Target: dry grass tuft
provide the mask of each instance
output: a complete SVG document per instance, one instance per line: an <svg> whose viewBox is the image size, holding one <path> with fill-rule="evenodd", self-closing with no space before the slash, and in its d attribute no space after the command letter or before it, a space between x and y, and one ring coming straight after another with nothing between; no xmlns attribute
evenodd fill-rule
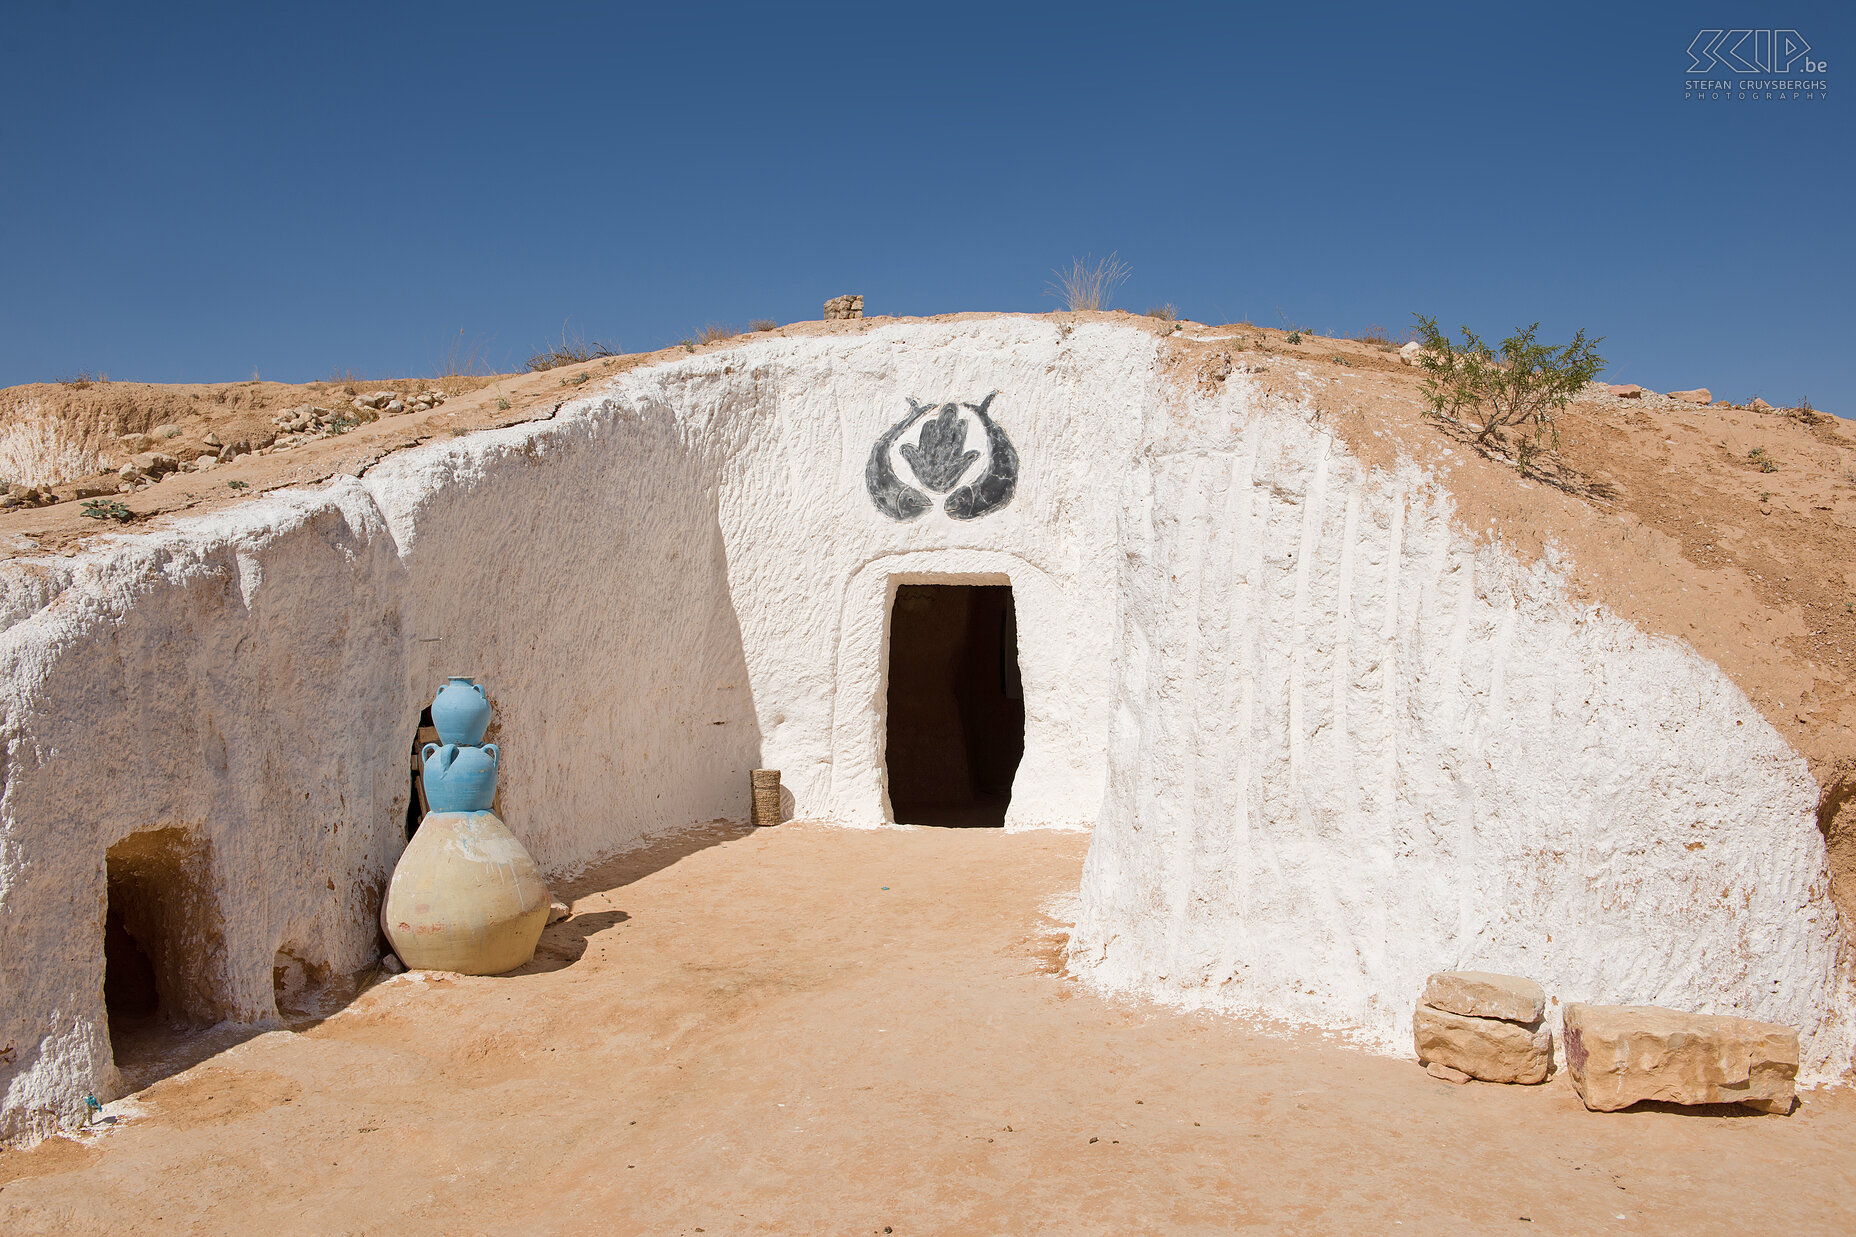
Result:
<svg viewBox="0 0 1856 1237"><path fill-rule="evenodd" d="M487 360L487 341L481 337L466 341L462 327L457 336L440 358L431 377L439 380L487 376L495 372Z"/></svg>
<svg viewBox="0 0 1856 1237"><path fill-rule="evenodd" d="M710 322L703 325L694 335L694 341L700 345L705 345L724 341L735 337L742 333L727 324L719 322Z"/></svg>
<svg viewBox="0 0 1856 1237"><path fill-rule="evenodd" d="M1415 327L1406 326L1395 332L1380 324L1374 324L1352 337L1359 342L1377 345L1383 349L1397 347L1416 338L1417 334Z"/></svg>
<svg viewBox="0 0 1856 1237"><path fill-rule="evenodd" d="M1055 281L1047 286L1046 294L1057 297L1069 311L1099 311L1109 307L1114 290L1131 275L1131 268L1118 260L1116 254L1112 253L1108 258L1098 260L1074 259L1067 269L1053 269Z"/></svg>
<svg viewBox="0 0 1856 1237"><path fill-rule="evenodd" d="M749 325L749 331L757 333L769 332L778 328L779 324L776 320L768 318L753 319Z"/></svg>
<svg viewBox="0 0 1856 1237"><path fill-rule="evenodd" d="M364 390L391 388L399 381L391 376L371 375L349 367L333 369L328 378L322 380L331 386L340 388L348 395L355 395ZM223 393L217 391L214 396L215 403L224 403Z"/></svg>
<svg viewBox="0 0 1856 1237"><path fill-rule="evenodd" d="M529 372L540 372L561 366L586 363L599 358L620 355L617 346L597 341L589 342L579 333L570 336L564 323L560 340L543 348L528 359L526 366Z"/></svg>

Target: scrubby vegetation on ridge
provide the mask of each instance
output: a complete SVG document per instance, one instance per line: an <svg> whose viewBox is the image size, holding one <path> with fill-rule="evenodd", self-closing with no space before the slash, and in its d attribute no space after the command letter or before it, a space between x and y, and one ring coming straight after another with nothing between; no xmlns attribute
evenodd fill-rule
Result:
<svg viewBox="0 0 1856 1237"><path fill-rule="evenodd" d="M1558 446L1553 416L1602 371L1605 362L1595 349L1601 338L1588 341L1582 328L1566 346L1537 343L1538 322L1515 332L1494 349L1466 326L1459 345L1438 329L1436 319L1416 314L1419 333L1419 362L1425 374L1425 393L1432 415L1460 424L1468 422L1478 448L1503 439L1504 429L1526 430L1514 442L1518 468L1526 472L1530 458L1545 446Z"/></svg>

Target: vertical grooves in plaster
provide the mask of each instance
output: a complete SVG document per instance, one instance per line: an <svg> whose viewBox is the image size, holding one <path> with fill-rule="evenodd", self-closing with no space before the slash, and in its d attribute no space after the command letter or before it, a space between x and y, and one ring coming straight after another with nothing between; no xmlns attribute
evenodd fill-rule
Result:
<svg viewBox="0 0 1856 1237"><path fill-rule="evenodd" d="M1289 770L1292 793L1299 812L1303 811L1306 722L1303 686L1310 620L1309 607L1311 563L1319 535L1325 496L1329 441L1323 436L1317 439L1319 444L1313 478L1304 496L1301 530L1296 560L1289 679Z"/></svg>
<svg viewBox="0 0 1856 1237"><path fill-rule="evenodd" d="M1453 571L1457 578L1457 604L1450 635L1443 682L1454 697L1456 687L1464 681L1463 664L1468 645L1468 635L1474 592L1475 563L1473 558L1465 557ZM1467 737L1471 711L1466 707L1458 725L1459 738Z"/></svg>
<svg viewBox="0 0 1856 1237"><path fill-rule="evenodd" d="M1799 879L1808 833L1786 854L1729 852L1728 840L1773 834L1761 804L1803 802L1800 777L1783 761L1783 738L1749 732L1707 692L1720 676L1670 643L1614 631L1562 597L1558 585L1456 532L1449 493L1411 467L1368 475L1317 427L1264 409L1247 419L1209 469L1192 467L1192 440L1170 421L1146 461L1150 518L1126 526L1158 535L1155 554L1126 553L1128 631L1164 676L1124 676L1123 718L1140 741L1116 748L1118 779L1145 779L1144 802L1111 804L1094 839L1076 950L1105 985L1192 1007L1209 1006L1360 1032L1383 1051L1409 1052L1409 1011L1426 973L1452 965L1542 974L1575 1000L1733 1002L1732 1012L1778 1013L1844 997L1784 994L1766 971L1808 970L1826 950L1794 965L1782 918L1799 912L1760 870L1765 863ZM1689 829L1707 830L1705 851L1657 844ZM1209 571L1196 595L1184 573ZM1186 863L1165 848L1202 850Z"/></svg>
<svg viewBox="0 0 1856 1237"><path fill-rule="evenodd" d="M1512 649L1518 615L1517 600L1509 590L1491 653L1490 685L1488 699L1484 714L1482 730L1486 732L1493 731L1507 715L1505 675L1506 665Z"/></svg>
<svg viewBox="0 0 1856 1237"><path fill-rule="evenodd" d="M1207 556L1210 518L1206 496L1207 458L1194 457L1187 475L1181 522L1181 544L1173 557L1182 567L1173 577L1180 591L1172 610L1184 630L1179 639L1167 642L1172 647L1167 676L1183 699L1189 692L1188 682L1197 673L1203 624L1200 609ZM1195 887L1194 870L1198 815L1196 811L1198 768L1205 746L1199 741L1203 723L1189 712L1187 753L1180 785L1171 789L1181 808L1172 814L1180 834L1175 841L1173 889L1169 934L1169 954L1178 958Z"/></svg>
<svg viewBox="0 0 1856 1237"><path fill-rule="evenodd" d="M1380 634L1381 705L1384 742L1378 781L1378 804L1385 831L1397 857L1406 849L1399 828L1397 810L1399 718L1400 711L1397 636L1397 620L1400 604L1400 580L1405 502L1402 491L1392 494L1391 522L1387 540L1385 594L1385 611Z"/></svg>
<svg viewBox="0 0 1856 1237"><path fill-rule="evenodd" d="M1354 623L1352 592L1355 552L1361 503L1358 486L1348 486L1337 576L1336 628L1333 673L1333 723L1338 745L1335 754L1350 765L1353 747L1349 731L1347 698L1351 680L1351 642ZM1357 801L1357 788L1343 770L1342 781L1347 793L1346 809L1349 820L1353 817Z"/></svg>
<svg viewBox="0 0 1856 1237"><path fill-rule="evenodd" d="M1244 775L1245 792L1253 806L1260 809L1265 805L1261 786L1255 784L1259 753L1255 727L1258 705L1258 653L1267 606L1270 598L1264 571L1265 557L1270 530L1270 487L1257 485L1253 470L1250 534L1244 570L1248 595L1254 604L1250 605L1245 622L1244 695L1241 719L1246 737ZM1266 822L1253 812L1248 833L1250 864L1246 871L1246 908L1252 905L1259 864L1266 865L1273 882L1281 874L1273 841L1266 830L1260 835L1256 826ZM1260 424L1254 432L1253 463L1262 461L1263 429Z"/></svg>
<svg viewBox="0 0 1856 1237"><path fill-rule="evenodd" d="M1222 701L1228 706L1234 694L1240 698L1235 729L1236 768L1233 789L1233 844L1226 864L1237 910L1238 930L1233 936L1230 955L1220 969L1225 976L1235 977L1237 954L1250 952L1249 918L1253 867L1250 802L1253 741L1252 727L1255 698L1255 626L1252 601L1257 584L1261 541L1255 521L1256 494L1255 473L1262 429L1260 424L1251 425L1242 452L1233 462L1231 483L1227 493L1227 521L1231 529L1228 572L1233 582L1229 604L1229 655Z"/></svg>
<svg viewBox="0 0 1856 1237"><path fill-rule="evenodd" d="M1477 907L1484 904L1479 887L1479 866L1476 860L1476 816L1478 808L1474 779L1464 776L1454 778L1456 808L1452 844L1456 874L1458 951L1469 949L1469 943L1477 934ZM1462 714L1456 729L1459 766L1478 760L1472 742L1475 707L1472 694L1462 688L1466 687L1463 663L1467 647L1471 613L1475 595L1475 558L1462 554L1458 572L1457 603L1443 685L1453 699L1461 701Z"/></svg>

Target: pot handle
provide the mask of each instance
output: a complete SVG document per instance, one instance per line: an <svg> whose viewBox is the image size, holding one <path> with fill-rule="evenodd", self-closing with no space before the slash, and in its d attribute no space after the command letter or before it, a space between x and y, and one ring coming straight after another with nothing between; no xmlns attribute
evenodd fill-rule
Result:
<svg viewBox="0 0 1856 1237"><path fill-rule="evenodd" d="M487 703L487 696L485 688L482 684L473 682L471 685L480 697L484 698Z"/></svg>
<svg viewBox="0 0 1856 1237"><path fill-rule="evenodd" d="M423 746L421 753L422 764L430 764L433 754L441 746L436 743L428 743Z"/></svg>
<svg viewBox="0 0 1856 1237"><path fill-rule="evenodd" d="M500 751L498 745L494 743L483 744L483 750L489 753L493 761L493 767L500 768Z"/></svg>

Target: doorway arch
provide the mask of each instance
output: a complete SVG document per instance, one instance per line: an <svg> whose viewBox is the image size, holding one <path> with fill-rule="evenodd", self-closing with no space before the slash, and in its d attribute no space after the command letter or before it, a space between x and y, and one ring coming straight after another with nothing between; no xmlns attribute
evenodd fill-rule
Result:
<svg viewBox="0 0 1856 1237"><path fill-rule="evenodd" d="M1088 828L1095 820L1106 782L1106 746L1113 682L1110 633L1080 629L1085 612L1048 573L1013 554L992 550L932 548L880 556L853 572L844 587L834 679L830 816L839 823L872 827L894 822L885 758L889 649L892 615L898 591L904 584L1010 586L1015 608L1024 715L1024 748L1012 784L1004 824L1007 829L1043 827Z"/></svg>

